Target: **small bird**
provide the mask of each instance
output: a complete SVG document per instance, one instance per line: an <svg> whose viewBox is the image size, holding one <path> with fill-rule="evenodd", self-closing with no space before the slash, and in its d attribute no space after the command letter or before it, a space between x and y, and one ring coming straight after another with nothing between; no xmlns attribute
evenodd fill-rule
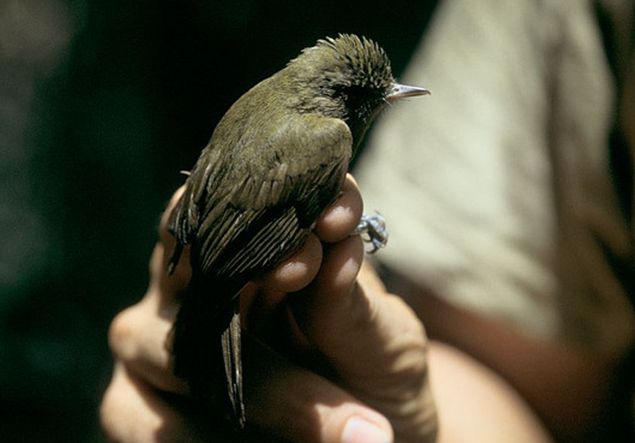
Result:
<svg viewBox="0 0 635 443"><path fill-rule="evenodd" d="M192 276L174 325L172 348L175 374L187 380L193 395L203 398L223 397L227 414L239 429L246 423L242 389L241 332L238 299L240 291L251 279L271 269L302 246L320 214L338 197L352 157L370 123L384 106L400 98L429 94L427 89L396 84L386 52L372 40L342 33L337 38L320 39L315 46L305 49L283 69L257 84L234 103L217 125L210 140L187 178L185 190L170 216L170 232L176 237L176 245L167 270L171 273L177 264L185 246L189 244Z"/></svg>

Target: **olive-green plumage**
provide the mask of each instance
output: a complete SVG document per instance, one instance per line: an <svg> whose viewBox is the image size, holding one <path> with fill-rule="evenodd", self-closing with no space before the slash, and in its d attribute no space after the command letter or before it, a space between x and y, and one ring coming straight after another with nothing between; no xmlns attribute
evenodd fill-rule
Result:
<svg viewBox="0 0 635 443"><path fill-rule="evenodd" d="M257 274L270 269L301 246L319 215L338 195L354 150L372 119L385 104L395 98L424 94L425 90L395 84L387 55L375 42L352 35L342 35L334 39L319 40L316 46L305 49L283 69L255 86L236 101L220 121L187 180L185 191L172 214L170 228L178 243L171 261L171 269L177 264L184 245L191 245L192 279L175 324L173 349L176 373L187 380L194 394L204 397L218 395L216 388L223 382L228 394L230 416L242 427L245 420L242 392L242 371L240 355L240 322L237 313L237 297L241 288Z"/></svg>

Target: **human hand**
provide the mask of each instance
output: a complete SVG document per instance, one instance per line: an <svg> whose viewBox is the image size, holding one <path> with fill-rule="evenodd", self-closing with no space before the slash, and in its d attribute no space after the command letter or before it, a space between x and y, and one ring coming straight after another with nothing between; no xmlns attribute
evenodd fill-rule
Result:
<svg viewBox="0 0 635 443"><path fill-rule="evenodd" d="M422 326L411 311L398 297L389 295L369 268L362 268L363 248L359 237L348 237L361 215L362 203L356 184L349 175L340 197L323 215L303 248L272 271L249 286L241 297L241 311L249 332L245 336L244 353L245 394L248 422L283 439L301 442L412 442L433 441L436 430L436 416L427 378L426 341ZM126 442L169 441L203 441L222 436L227 442L236 437L223 431L188 399L186 383L173 375L169 348L170 332L179 307L178 296L187 286L190 270L186 252L173 275L166 275L165 268L175 240L166 230L167 215L163 216L160 232L160 241L155 248L150 265L150 285L143 299L117 316L110 327L110 343L116 360L113 378L104 396L101 409L102 424L111 440ZM314 368L329 368L322 375L291 362L249 335L257 336L296 361L307 362ZM178 197L178 191L165 213L170 213Z"/></svg>

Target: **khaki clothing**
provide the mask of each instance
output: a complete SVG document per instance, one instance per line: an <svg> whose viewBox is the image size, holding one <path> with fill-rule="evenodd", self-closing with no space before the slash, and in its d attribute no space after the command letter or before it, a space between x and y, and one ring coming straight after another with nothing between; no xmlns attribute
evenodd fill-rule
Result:
<svg viewBox="0 0 635 443"><path fill-rule="evenodd" d="M615 125L615 109L624 107L625 88L618 89L608 62L593 5L587 1L490 0L486 1L450 0L441 3L430 29L414 55L402 82L428 87L433 96L398 104L378 122L356 172L364 196L366 211L378 210L386 217L391 236L388 246L378 258L453 303L505 321L536 337L571 341L585 347L620 352L634 339L635 316L626 285L615 272L615 262L633 269L633 231L621 209L609 162L609 137ZM612 12L632 10L631 2L608 1ZM631 148L635 121L620 114L631 132Z"/></svg>

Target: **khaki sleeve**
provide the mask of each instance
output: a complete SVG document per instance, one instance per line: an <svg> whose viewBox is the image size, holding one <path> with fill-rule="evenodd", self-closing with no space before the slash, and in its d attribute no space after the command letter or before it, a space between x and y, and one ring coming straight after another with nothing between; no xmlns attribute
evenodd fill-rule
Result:
<svg viewBox="0 0 635 443"><path fill-rule="evenodd" d="M386 217L391 236L388 247L379 255L381 260L453 303L508 322L534 336L552 339L569 339L589 347L621 347L630 339L634 323L632 310L605 254L630 254L628 233L617 208L608 170L607 143L614 103L614 90L592 9L584 1L489 1L447 0L440 5L430 29L414 55L403 82L429 87L432 97L399 105L379 121L355 173L363 191L367 211L378 210Z"/></svg>

